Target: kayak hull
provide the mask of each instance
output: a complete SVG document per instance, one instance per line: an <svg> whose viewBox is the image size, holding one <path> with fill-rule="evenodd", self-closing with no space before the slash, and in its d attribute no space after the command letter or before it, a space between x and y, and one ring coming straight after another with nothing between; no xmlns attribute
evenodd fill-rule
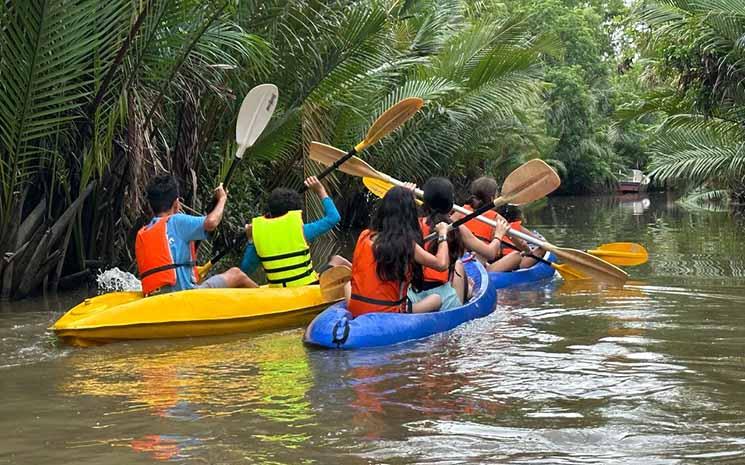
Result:
<svg viewBox="0 0 745 465"><path fill-rule="evenodd" d="M489 277L493 286L497 289L507 288L513 286L529 284L553 278L555 274L554 268L544 262L539 262L531 267L509 272L489 272ZM550 253L546 259L550 262L555 262L555 257Z"/></svg>
<svg viewBox="0 0 745 465"><path fill-rule="evenodd" d="M473 298L465 305L449 310L437 312L416 314L384 313L370 313L354 318L346 308L345 302L336 303L322 312L310 323L304 335L304 342L309 345L329 349L356 349L385 346L422 338L453 329L461 324L474 319L484 317L492 313L496 307L496 288L492 285L484 266L473 260L464 264L467 273L475 282Z"/></svg>
<svg viewBox="0 0 745 465"><path fill-rule="evenodd" d="M62 342L77 346L89 346L124 340L172 338L223 335L237 333L263 331L302 325L332 302L323 298L318 285L291 288L221 289L197 289L153 296L145 298L138 292L115 292L87 299L67 312L50 328Z"/></svg>

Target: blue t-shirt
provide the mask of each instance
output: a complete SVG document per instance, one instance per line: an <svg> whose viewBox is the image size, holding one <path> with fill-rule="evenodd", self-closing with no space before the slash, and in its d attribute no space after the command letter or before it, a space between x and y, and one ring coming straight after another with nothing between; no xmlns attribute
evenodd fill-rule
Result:
<svg viewBox="0 0 745 465"><path fill-rule="evenodd" d="M341 219L333 201L330 197L326 197L322 200L322 204L324 211L324 217L314 222L303 225L303 231L305 239L309 244L319 237L332 229ZM241 262L240 267L247 274L252 272L260 264L254 243L249 243L246 248Z"/></svg>
<svg viewBox="0 0 745 465"><path fill-rule="evenodd" d="M168 220L166 226L166 233L172 258L174 263L186 263L192 261L190 250L190 241L206 240L209 236L207 232L204 228L205 216L194 216L178 213L171 216ZM178 267L175 269L177 278L177 283L168 290L172 291L185 290L194 288L195 284L193 274L193 268L189 267ZM159 218L155 216L147 226L152 226Z"/></svg>

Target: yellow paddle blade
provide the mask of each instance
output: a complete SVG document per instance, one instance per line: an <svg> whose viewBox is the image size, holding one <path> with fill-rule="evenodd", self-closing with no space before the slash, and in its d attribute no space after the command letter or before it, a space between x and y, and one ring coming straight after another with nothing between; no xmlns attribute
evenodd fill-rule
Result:
<svg viewBox="0 0 745 465"><path fill-rule="evenodd" d="M410 97L402 100L397 103L384 112L381 116L377 118L366 134L365 139L355 146L356 152L361 152L371 145L375 143L399 127L413 116L424 104L424 100L418 97Z"/></svg>
<svg viewBox="0 0 745 465"><path fill-rule="evenodd" d="M321 292L324 299L331 301L340 300L345 297L344 288L345 284L351 280L351 269L346 266L334 266L325 271L320 275L319 280Z"/></svg>
<svg viewBox="0 0 745 465"><path fill-rule="evenodd" d="M628 278L628 274L621 269L599 258L580 250L551 246L549 249L579 273L595 280L606 283L612 286L622 287Z"/></svg>
<svg viewBox="0 0 745 465"><path fill-rule="evenodd" d="M309 149L309 155L310 159L326 166L330 166L338 160L348 154L332 146L318 142L311 142ZM385 177L362 160L356 157L352 156L337 168L343 172L350 175L360 177Z"/></svg>
<svg viewBox="0 0 745 465"><path fill-rule="evenodd" d="M628 266L635 266L643 264L648 261L648 252L641 244L628 242L618 242L612 243L604 244L595 249L588 250L588 253L601 258L615 265Z"/></svg>
<svg viewBox="0 0 745 465"><path fill-rule="evenodd" d="M525 163L510 173L507 178L503 183L501 195L494 200L495 207L509 203L520 205L537 200L549 194L559 187L561 181L559 177L551 167L541 160L537 159L533 159Z"/></svg>
<svg viewBox="0 0 745 465"><path fill-rule="evenodd" d="M203 265L199 266L197 266L197 271L199 278L200 282L202 282L210 271L213 265L212 261L209 261Z"/></svg>
<svg viewBox="0 0 745 465"><path fill-rule="evenodd" d="M384 197L387 192L392 188L395 187L394 184L387 182L377 178L367 177L363 177L363 183L369 191L375 195L380 198ZM418 205L424 204L419 198L415 198Z"/></svg>
<svg viewBox="0 0 745 465"><path fill-rule="evenodd" d="M565 281L569 281L590 280L590 278L582 274L578 271L568 265L564 264L553 263L552 266L562 277Z"/></svg>

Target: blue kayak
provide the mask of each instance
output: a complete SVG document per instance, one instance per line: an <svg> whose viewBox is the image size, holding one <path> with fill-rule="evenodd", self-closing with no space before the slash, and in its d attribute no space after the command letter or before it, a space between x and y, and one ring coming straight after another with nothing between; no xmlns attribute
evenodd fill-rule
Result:
<svg viewBox="0 0 745 465"><path fill-rule="evenodd" d="M489 277L491 282L496 289L500 289L512 286L527 284L549 279L553 277L555 273L554 268L547 264L542 262L538 262L532 267L509 272L489 272ZM552 253L545 259L553 263L556 260Z"/></svg>
<svg viewBox="0 0 745 465"><path fill-rule="evenodd" d="M418 314L384 313L370 313L354 318L346 308L345 302L340 302L331 306L316 317L307 328L304 337L304 342L309 345L325 348L340 349L354 349L384 346L426 337L438 333L450 330L465 322L486 316L496 309L496 288L492 285L485 268L475 260L464 263L465 270L474 283L474 295L470 301L463 306L444 311Z"/></svg>

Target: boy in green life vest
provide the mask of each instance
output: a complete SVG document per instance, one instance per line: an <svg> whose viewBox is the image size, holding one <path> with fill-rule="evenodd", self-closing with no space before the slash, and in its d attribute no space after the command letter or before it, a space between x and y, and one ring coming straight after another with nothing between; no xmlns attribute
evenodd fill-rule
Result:
<svg viewBox="0 0 745 465"><path fill-rule="evenodd" d="M305 185L321 199L325 215L321 219L305 225L302 219L302 197L297 191L284 188L277 188L272 191L267 202L267 214L253 219L251 225L246 226L249 239L240 267L246 273L251 273L260 263L271 287L288 287L301 286L318 283L318 276L314 269L311 259L309 244L317 238L331 230L341 219L333 201L328 195L324 187L315 176L305 179ZM330 266L343 265L352 266L347 260L339 256L333 256L329 262Z"/></svg>

